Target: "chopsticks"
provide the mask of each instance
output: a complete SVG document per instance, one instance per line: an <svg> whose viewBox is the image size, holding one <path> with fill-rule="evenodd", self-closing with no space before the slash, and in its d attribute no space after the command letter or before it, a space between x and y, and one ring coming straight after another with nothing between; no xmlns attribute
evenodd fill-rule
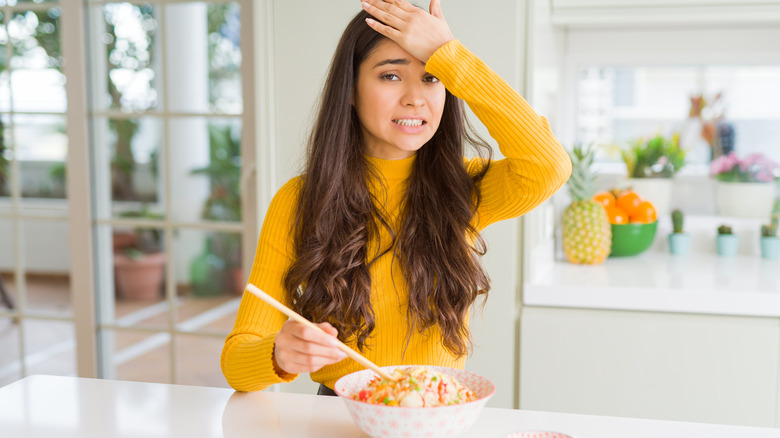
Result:
<svg viewBox="0 0 780 438"><path fill-rule="evenodd" d="M325 333L322 329L272 297L254 285L250 283L246 285L246 290L253 294L265 302L286 315L290 318L300 323ZM397 380L368 359L337 339L337 348L362 365L372 370L384 379L393 381Z"/></svg>

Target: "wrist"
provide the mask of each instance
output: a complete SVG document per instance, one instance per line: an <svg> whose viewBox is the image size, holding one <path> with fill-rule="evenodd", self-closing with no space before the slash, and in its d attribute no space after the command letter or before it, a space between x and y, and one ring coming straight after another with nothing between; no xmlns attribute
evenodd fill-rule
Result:
<svg viewBox="0 0 780 438"><path fill-rule="evenodd" d="M277 375L278 376L282 378L291 374L293 374L284 370L279 364L276 359L276 355L275 351L276 347L275 343L272 352L272 357L271 357L274 370L274 371Z"/></svg>

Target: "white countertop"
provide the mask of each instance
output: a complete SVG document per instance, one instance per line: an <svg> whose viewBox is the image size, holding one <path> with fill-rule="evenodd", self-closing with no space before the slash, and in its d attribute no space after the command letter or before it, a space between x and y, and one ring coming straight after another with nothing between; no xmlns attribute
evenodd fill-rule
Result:
<svg viewBox="0 0 780 438"><path fill-rule="evenodd" d="M577 265L562 261L552 263L540 273L534 273L536 279L524 286L524 304L528 306L542 306L713 314L780 317L780 260L771 260L749 255L741 255L731 258L721 257L713 253L692 253L685 256L676 256L661 250L652 249L637 256L631 257L610 258L600 265Z"/></svg>
<svg viewBox="0 0 780 438"><path fill-rule="evenodd" d="M237 438L245 437L296 438L310 437L337 438L365 437L353 422L341 400L334 397L267 392L239 393L227 389L50 376L30 376L0 389L0 435L5 438L57 438L184 437L214 437ZM474 426L461 437L499 438L516 431L533 429L554 430L582 438L687 438L696 437L719 438L780 438L780 429L771 429L539 412L490 408L485 408Z"/></svg>

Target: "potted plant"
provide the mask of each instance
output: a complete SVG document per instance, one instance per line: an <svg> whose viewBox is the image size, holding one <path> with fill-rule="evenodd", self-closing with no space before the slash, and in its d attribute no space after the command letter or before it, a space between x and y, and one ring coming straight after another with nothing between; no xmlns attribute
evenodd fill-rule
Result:
<svg viewBox="0 0 780 438"><path fill-rule="evenodd" d="M634 190L654 204L659 215L669 213L672 186L671 179L684 165L685 159L685 151L680 147L678 134L667 137L658 134L652 138L647 140L641 138L633 141L629 148L621 152L622 159L626 165L628 173L628 183Z"/></svg>
<svg viewBox="0 0 780 438"><path fill-rule="evenodd" d="M147 228L135 228L133 232L133 237L126 246L114 254L114 264L117 293L120 298L132 300L153 300L160 297L164 278L165 255L162 249L162 234L159 229ZM138 218L158 220L164 218L161 214L150 211L145 205L141 210L122 212L119 217L130 218Z"/></svg>
<svg viewBox="0 0 780 438"><path fill-rule="evenodd" d="M726 225L720 225L717 229L716 245L717 253L721 256L732 257L736 255L739 241L738 235L734 234L731 227Z"/></svg>
<svg viewBox="0 0 780 438"><path fill-rule="evenodd" d="M684 223L684 216L681 210L676 209L671 213L673 228L673 232L669 234L668 239L671 254L684 255L690 251L691 238L690 234L685 232L683 227Z"/></svg>
<svg viewBox="0 0 780 438"><path fill-rule="evenodd" d="M762 154L753 154L741 160L734 152L716 158L710 165L710 175L715 178L717 191L717 203L719 214L725 216L750 217L766 217L770 215L773 207L775 195L775 173L780 171L779 165Z"/></svg>
<svg viewBox="0 0 780 438"><path fill-rule="evenodd" d="M761 237L760 244L762 257L766 259L777 259L780 255L780 237L777 236L778 232L778 223L780 220L780 213L774 213L771 222L768 224L761 226Z"/></svg>

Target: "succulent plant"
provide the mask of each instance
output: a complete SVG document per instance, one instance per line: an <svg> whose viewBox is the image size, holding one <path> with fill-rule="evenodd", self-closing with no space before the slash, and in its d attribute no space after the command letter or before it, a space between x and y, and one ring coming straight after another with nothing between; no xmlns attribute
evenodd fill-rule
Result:
<svg viewBox="0 0 780 438"><path fill-rule="evenodd" d="M777 223L773 222L772 223L764 225L761 226L761 236L764 237L777 237L778 229Z"/></svg>
<svg viewBox="0 0 780 438"><path fill-rule="evenodd" d="M683 233L684 216L681 210L677 209L674 209L671 214L673 227L673 233Z"/></svg>
<svg viewBox="0 0 780 438"><path fill-rule="evenodd" d="M733 234L732 228L730 226L724 225L720 225L717 229L718 234L721 235L729 235Z"/></svg>

